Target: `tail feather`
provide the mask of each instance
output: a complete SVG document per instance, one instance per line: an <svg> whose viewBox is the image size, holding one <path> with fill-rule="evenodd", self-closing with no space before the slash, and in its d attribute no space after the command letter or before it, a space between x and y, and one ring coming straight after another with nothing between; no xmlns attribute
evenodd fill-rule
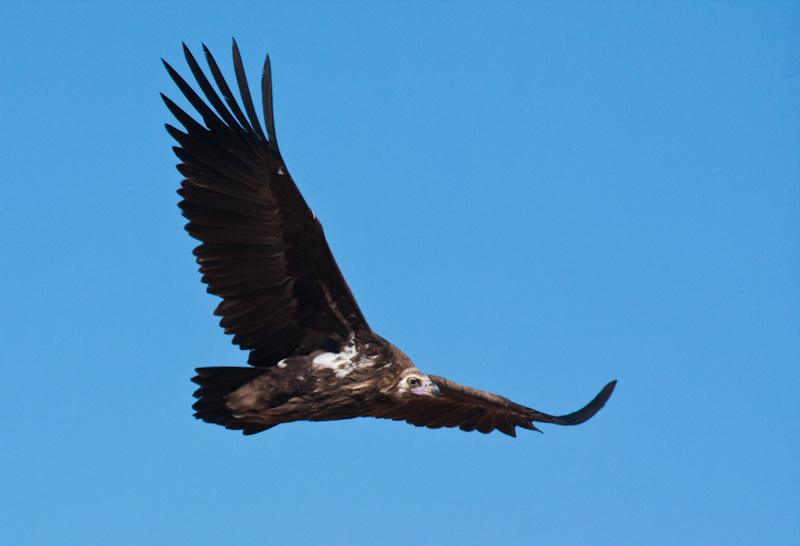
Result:
<svg viewBox="0 0 800 546"><path fill-rule="evenodd" d="M245 435L254 434L270 428L275 425L265 425L245 422L235 417L226 404L224 397L263 374L266 370L262 368L218 367L196 368L197 375L191 380L200 386L194 393L194 397L199 399L193 406L195 412L194 416L206 422L218 424L234 430L242 430Z"/></svg>

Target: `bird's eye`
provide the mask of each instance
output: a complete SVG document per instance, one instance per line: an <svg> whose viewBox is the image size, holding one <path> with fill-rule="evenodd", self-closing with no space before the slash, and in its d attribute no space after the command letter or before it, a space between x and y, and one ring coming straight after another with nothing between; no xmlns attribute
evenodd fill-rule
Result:
<svg viewBox="0 0 800 546"><path fill-rule="evenodd" d="M409 379L408 377L408 382L412 387L417 385L418 383L418 379L414 377L410 377Z"/></svg>

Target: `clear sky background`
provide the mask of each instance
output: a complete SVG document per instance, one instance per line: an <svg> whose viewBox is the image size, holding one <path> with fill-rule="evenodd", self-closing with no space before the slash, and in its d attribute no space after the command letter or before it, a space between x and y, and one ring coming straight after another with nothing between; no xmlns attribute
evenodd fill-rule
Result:
<svg viewBox="0 0 800 546"><path fill-rule="evenodd" d="M736 545L800 543L800 21L798 3L474 3L193 2L7 3L0 4L0 228L2 232L0 543L29 545L254 544L351 544ZM372 328L406 351L422 370L495 392L545 412L566 413L580 408L611 378L620 381L606 408L581 427L543 426L544 435L522 431L517 439L368 419L283 425L249 438L191 417L193 367L247 362L211 316L218 300L204 292L178 207L179 174L164 123L173 120L157 93L180 96L161 64L162 56L188 77L181 41L199 55L204 41L231 79L230 38L236 36L254 89L266 52L272 59L278 140L290 171L326 230L331 247Z"/></svg>

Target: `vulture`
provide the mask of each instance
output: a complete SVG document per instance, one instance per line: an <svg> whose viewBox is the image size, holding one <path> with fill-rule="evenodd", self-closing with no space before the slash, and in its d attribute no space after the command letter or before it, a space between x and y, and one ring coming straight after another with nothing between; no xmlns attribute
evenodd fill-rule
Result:
<svg viewBox="0 0 800 546"><path fill-rule="evenodd" d="M233 343L248 352L248 367L205 367L196 369L195 418L250 435L293 420L323 421L365 417L399 420L424 428L454 427L488 433L495 430L516 437L515 427L538 431L533 422L575 426L592 417L606 403L617 382L612 381L584 408L563 416L553 416L513 402L508 399L420 371L403 352L370 328L332 255L319 220L310 209L290 175L279 150L274 127L269 56L265 61L262 77L263 128L259 122L238 48L233 40L233 63L241 104L237 100L210 51L203 45L206 61L217 90L184 43L184 55L200 92L196 91L164 60L165 69L199 116L197 120L162 94L164 102L184 130L166 124L167 131L177 142L178 171L185 177L178 192L188 234L201 242L193 251L208 292L222 298L215 311L226 334L233 334Z"/></svg>

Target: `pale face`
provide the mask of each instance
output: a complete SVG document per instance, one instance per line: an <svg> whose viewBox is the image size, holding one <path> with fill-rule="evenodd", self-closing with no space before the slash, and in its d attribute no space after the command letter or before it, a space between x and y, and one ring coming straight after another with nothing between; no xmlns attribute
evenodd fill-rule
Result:
<svg viewBox="0 0 800 546"><path fill-rule="evenodd" d="M410 370L403 374L397 386L397 392L402 395L410 394L419 396L438 397L440 394L439 387L427 376L414 369Z"/></svg>

